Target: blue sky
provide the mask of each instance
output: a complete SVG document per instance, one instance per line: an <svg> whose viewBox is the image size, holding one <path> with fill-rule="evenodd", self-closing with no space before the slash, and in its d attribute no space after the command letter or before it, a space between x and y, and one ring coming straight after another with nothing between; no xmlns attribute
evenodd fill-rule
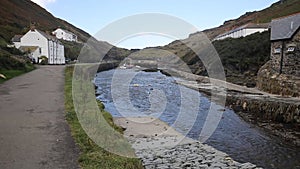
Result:
<svg viewBox="0 0 300 169"><path fill-rule="evenodd" d="M187 0L183 1L175 0L116 0L56 0L31 0L38 3L44 7L55 16L63 19L86 31L92 35L94 35L100 30L109 24L124 17L142 13L161 13L171 15L182 19L197 27L199 31L221 25L225 20L234 19L249 11L260 10L265 8L278 1L279 0ZM157 37L154 35L147 35L144 37L136 37L128 40L122 44L117 45L120 46L130 48L139 48L147 46L163 45L173 40L165 37ZM152 39L151 44L142 44L143 38Z"/></svg>

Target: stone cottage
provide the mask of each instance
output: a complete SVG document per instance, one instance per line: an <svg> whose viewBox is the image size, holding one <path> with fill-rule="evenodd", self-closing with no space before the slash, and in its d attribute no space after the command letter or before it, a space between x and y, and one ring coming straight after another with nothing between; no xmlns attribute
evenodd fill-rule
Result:
<svg viewBox="0 0 300 169"><path fill-rule="evenodd" d="M271 50L270 61L268 62L259 70L258 75L257 87L262 90L275 94L290 96L300 96L300 13L299 13L285 17L272 20L271 25Z"/></svg>
<svg viewBox="0 0 300 169"><path fill-rule="evenodd" d="M272 20L271 27L271 54L272 68L281 74L285 74L289 75L300 76L300 19L300 13L294 15L283 18L276 19Z"/></svg>

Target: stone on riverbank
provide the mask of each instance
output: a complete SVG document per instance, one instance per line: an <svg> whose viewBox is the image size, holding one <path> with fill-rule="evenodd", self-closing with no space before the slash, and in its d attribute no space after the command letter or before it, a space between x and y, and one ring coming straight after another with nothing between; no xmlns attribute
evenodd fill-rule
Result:
<svg viewBox="0 0 300 169"><path fill-rule="evenodd" d="M210 146L201 143L195 140L186 137L176 131L165 123L157 119L150 117L144 117L142 118L116 118L115 123L126 129L124 133L135 150L137 157L141 159L145 168L148 169L165 169L169 168L176 169L188 168L193 169L236 169L257 169L259 168L250 163L239 163L230 158L227 154L217 150Z"/></svg>

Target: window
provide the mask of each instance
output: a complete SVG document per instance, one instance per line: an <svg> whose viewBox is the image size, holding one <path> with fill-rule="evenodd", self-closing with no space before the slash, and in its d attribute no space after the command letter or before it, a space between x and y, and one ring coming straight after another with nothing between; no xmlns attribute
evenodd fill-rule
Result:
<svg viewBox="0 0 300 169"><path fill-rule="evenodd" d="M287 52L294 52L295 48L296 47L288 47Z"/></svg>
<svg viewBox="0 0 300 169"><path fill-rule="evenodd" d="M42 48L39 48L39 52L41 55L42 51Z"/></svg>
<svg viewBox="0 0 300 169"><path fill-rule="evenodd" d="M275 54L277 54L281 53L281 48L279 47L280 48L275 48L274 51Z"/></svg>

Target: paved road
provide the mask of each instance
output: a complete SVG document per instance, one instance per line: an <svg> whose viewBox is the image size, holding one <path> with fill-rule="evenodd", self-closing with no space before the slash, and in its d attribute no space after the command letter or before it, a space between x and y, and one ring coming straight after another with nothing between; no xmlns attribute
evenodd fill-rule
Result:
<svg viewBox="0 0 300 169"><path fill-rule="evenodd" d="M8 81L0 85L0 169L30 169L49 168L53 169L64 168L69 169L78 168L77 158L79 153L78 149L75 145L70 133L69 127L64 117L64 66L42 66L36 70Z"/></svg>

